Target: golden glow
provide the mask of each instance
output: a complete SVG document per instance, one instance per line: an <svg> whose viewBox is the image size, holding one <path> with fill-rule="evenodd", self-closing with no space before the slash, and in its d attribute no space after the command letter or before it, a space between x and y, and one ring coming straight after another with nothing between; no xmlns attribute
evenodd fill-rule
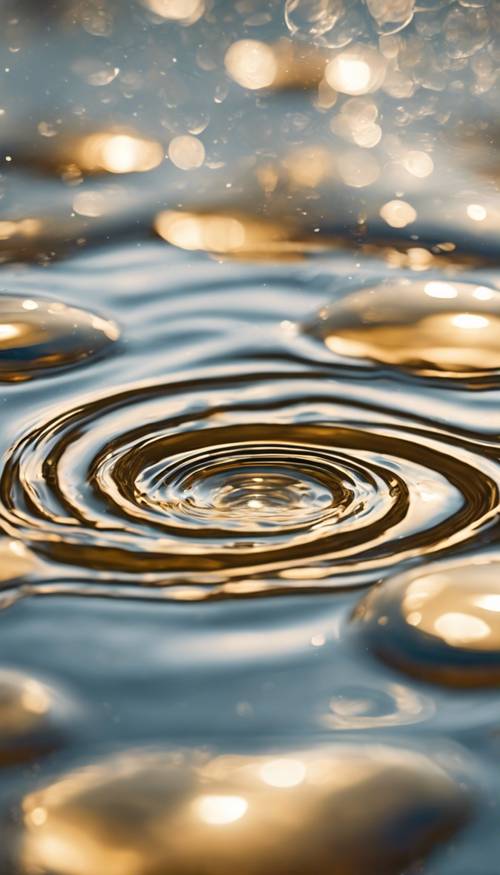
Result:
<svg viewBox="0 0 500 875"><path fill-rule="evenodd" d="M205 11L205 0L142 0L143 3L154 13L163 18L179 22L185 24L191 24L201 18Z"/></svg>
<svg viewBox="0 0 500 875"><path fill-rule="evenodd" d="M406 621L423 632L437 637L452 647L483 650L500 651L500 563L470 563L418 577L409 584L403 596L402 606Z"/></svg>
<svg viewBox="0 0 500 875"><path fill-rule="evenodd" d="M484 221L487 217L487 210L482 205L474 204L469 204L466 211L469 218L475 221L480 222Z"/></svg>
<svg viewBox="0 0 500 875"><path fill-rule="evenodd" d="M426 283L424 288L425 294L429 296L429 297L445 299L452 299L458 297L458 290L450 283L439 281L431 281Z"/></svg>
<svg viewBox="0 0 500 875"><path fill-rule="evenodd" d="M18 671L3 668L0 672L0 757L3 753L2 744L11 738L19 740L19 744L23 743L22 735L45 730L45 717L51 708L52 696L49 689L30 677Z"/></svg>
<svg viewBox="0 0 500 875"><path fill-rule="evenodd" d="M278 63L275 53L271 47L262 42L254 40L241 40L232 44L225 55L225 66L229 75L236 83L245 88L256 90L268 87L272 85L278 73Z"/></svg>
<svg viewBox="0 0 500 875"><path fill-rule="evenodd" d="M173 164L178 168L185 171L196 169L202 166L205 160L205 149L202 142L196 137L192 135L182 135L172 139L168 148L168 155Z"/></svg>
<svg viewBox="0 0 500 875"><path fill-rule="evenodd" d="M447 283L439 281L420 282L409 280L387 282L353 293L337 303L323 318L319 318L312 329L335 354L367 359L410 368L418 372L436 375L445 374L474 374L500 368L500 293L490 290L493 297L482 294L479 300L475 293L478 287L469 283ZM496 306L491 305L496 295Z"/></svg>
<svg viewBox="0 0 500 875"><path fill-rule="evenodd" d="M376 91L383 83L386 67L386 62L382 55L372 48L364 45L355 45L348 48L336 55L327 65L325 72L325 77L329 85L338 92L353 95L362 95Z"/></svg>
<svg viewBox="0 0 500 875"><path fill-rule="evenodd" d="M233 823L241 819L246 813L248 809L248 803L242 796L209 795L199 797L195 803L195 810L202 821L208 824L216 826L221 826Z"/></svg>
<svg viewBox="0 0 500 875"><path fill-rule="evenodd" d="M401 200L393 200L386 203L380 210L380 215L391 227L398 228L403 228L412 223L417 219L417 211L408 203Z"/></svg>
<svg viewBox="0 0 500 875"><path fill-rule="evenodd" d="M132 752L70 773L57 782L26 797L22 805L23 829L19 845L23 871L48 871L63 875L148 875L152 873L209 871L229 875L247 870L246 862L251 858L252 872L322 872L332 859L339 873L394 871L421 858L444 834L448 837L456 815L458 828L463 814L459 788L440 767L423 755L378 744L373 746L341 744L279 758L267 756L222 756L211 759L203 751ZM403 819L412 826L406 831L404 860L389 828ZM436 811L429 826L416 815L422 809Z"/></svg>
<svg viewBox="0 0 500 875"><path fill-rule="evenodd" d="M263 764L260 769L260 775L263 782L270 786L280 788L289 788L298 786L303 782L306 776L306 768L303 762L293 759L275 759Z"/></svg>
<svg viewBox="0 0 500 875"><path fill-rule="evenodd" d="M473 297L477 300L485 301L493 299L495 296L495 292L491 289L487 287L480 286L475 289L473 293Z"/></svg>
<svg viewBox="0 0 500 875"><path fill-rule="evenodd" d="M146 172L152 170L162 162L164 155L163 148L159 142L140 138L136 136L123 133L100 133L87 136L79 143L74 160L82 169L90 171L104 171L116 174L121 174L133 172Z"/></svg>
<svg viewBox="0 0 500 875"><path fill-rule="evenodd" d="M281 256L300 252L307 248L307 243L300 241L296 243L291 238L291 228L260 219L255 216L166 211L157 215L155 222L155 229L160 236L168 242L180 248L193 251L198 250L224 255L257 257L268 255Z"/></svg>
<svg viewBox="0 0 500 875"><path fill-rule="evenodd" d="M488 637L492 631L489 626L484 620L466 613L450 612L441 615L435 620L434 625L435 632L445 641L452 646L466 646Z"/></svg>
<svg viewBox="0 0 500 875"><path fill-rule="evenodd" d="M6 240L18 236L30 238L37 235L41 230L43 226L41 221L36 219L29 218L21 220L4 220L0 221L0 240Z"/></svg>
<svg viewBox="0 0 500 875"><path fill-rule="evenodd" d="M3 341L8 340L19 337L22 333L22 329L18 325L6 323L2 323L4 324L0 324L0 347Z"/></svg>
<svg viewBox="0 0 500 875"><path fill-rule="evenodd" d="M461 313L452 317L451 321L454 326L464 330L478 330L486 328L490 325L490 320L486 317L477 314Z"/></svg>

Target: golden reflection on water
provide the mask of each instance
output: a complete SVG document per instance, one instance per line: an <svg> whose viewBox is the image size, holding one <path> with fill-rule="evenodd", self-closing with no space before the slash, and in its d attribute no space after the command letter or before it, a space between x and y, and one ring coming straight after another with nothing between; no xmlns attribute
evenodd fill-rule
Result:
<svg viewBox="0 0 500 875"><path fill-rule="evenodd" d="M48 787L26 797L23 803L22 861L26 871L48 870L59 875L162 875L168 873L240 873L244 875L262 875L271 871L301 875L306 871L330 873L334 865L336 875L365 875L367 868L379 875L396 875L403 866L427 854L436 842L457 831L467 815L468 802L456 782L428 758L416 753L384 747L341 747L275 756L221 756L211 759L201 752L179 753L132 752L70 774ZM432 816L421 819L420 812L432 810ZM395 832L404 828L404 842Z"/></svg>
<svg viewBox="0 0 500 875"><path fill-rule="evenodd" d="M0 766L9 766L21 762L36 761L44 751L52 749L58 740L56 719L61 717L61 703L49 687L21 671L8 668L0 668Z"/></svg>
<svg viewBox="0 0 500 875"><path fill-rule="evenodd" d="M158 214L155 220L155 229L159 235L169 243L180 248L193 251L197 250L217 254L250 258L268 257L279 258L296 257L310 251L321 249L324 245L317 240L305 238L298 234L296 238L294 226L286 222L279 223L256 216L239 213L230 214L221 212L213 213L174 211L169 210ZM295 164L298 173L305 173L304 164L300 170ZM315 172L322 172L316 168Z"/></svg>
<svg viewBox="0 0 500 875"><path fill-rule="evenodd" d="M410 369L422 374L463 376L490 372L500 368L500 292L485 286L462 282L418 281L402 279L365 287L347 296L320 313L317 322L310 327L311 332L323 340L327 347L338 355L369 360Z"/></svg>
<svg viewBox="0 0 500 875"><path fill-rule="evenodd" d="M87 172L108 172L114 174L120 174L150 171L159 165L164 157L164 149L158 141L142 138L130 133L114 132L104 132L88 135L68 148L67 160ZM66 156L60 156L65 161Z"/></svg>
<svg viewBox="0 0 500 875"><path fill-rule="evenodd" d="M368 595L358 606L356 616L364 624L376 650L383 658L425 678L463 686L472 686L478 684L498 684L500 677L500 562L485 559L461 561L421 568L396 577Z"/></svg>
<svg viewBox="0 0 500 875"><path fill-rule="evenodd" d="M105 351L112 343L118 340L120 332L116 324L89 312L75 308L58 301L6 295L0 295L0 381L17 382L41 376L46 369L65 367Z"/></svg>

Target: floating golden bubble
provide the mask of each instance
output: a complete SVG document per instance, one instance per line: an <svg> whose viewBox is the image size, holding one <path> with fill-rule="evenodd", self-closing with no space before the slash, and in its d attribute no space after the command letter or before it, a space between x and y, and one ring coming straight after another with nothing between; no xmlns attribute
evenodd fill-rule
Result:
<svg viewBox="0 0 500 875"><path fill-rule="evenodd" d="M278 62L273 48L265 43L255 40L239 40L231 45L225 56L225 64L227 72L235 82L245 88L257 90L271 86L276 78L278 71Z"/></svg>
<svg viewBox="0 0 500 875"><path fill-rule="evenodd" d="M94 172L103 171L115 174L122 174L134 172L147 172L158 166L164 158L164 151L160 143L154 140L146 139L127 133L110 133L94 133L77 142L73 147L69 146L67 158L83 170ZM61 162L66 161L66 155L60 155Z"/></svg>
<svg viewBox="0 0 500 875"><path fill-rule="evenodd" d="M119 336L119 331L115 323L83 310L78 309L57 301L4 294L0 296L0 382L20 381L46 375L48 370L67 367L90 357L104 353Z"/></svg>
<svg viewBox="0 0 500 875"><path fill-rule="evenodd" d="M206 5L204 0L142 0L143 5L160 17L187 25L193 24L201 18L205 12Z"/></svg>
<svg viewBox="0 0 500 875"><path fill-rule="evenodd" d="M440 767L425 755L385 746L341 746L277 756L220 756L212 760L200 752L182 753L133 752L66 775L59 781L25 798L23 805L24 833L20 840L22 863L29 871L48 871L63 875L142 875L234 873L261 875L273 872L301 875L308 871L341 875L364 875L369 870L381 875L396 875L407 865L427 855L435 845L453 835L467 819L470 804L464 790Z"/></svg>
<svg viewBox="0 0 500 875"><path fill-rule="evenodd" d="M328 83L332 88L339 92L355 96L374 92L382 86L386 71L386 60L378 51L369 46L360 44L351 46L337 54L327 65L325 72L325 76Z"/></svg>
<svg viewBox="0 0 500 875"><path fill-rule="evenodd" d="M390 226L396 228L403 228L412 223L417 219L417 212L410 204L402 200L392 200L383 205L380 211L380 215L386 222Z"/></svg>
<svg viewBox="0 0 500 875"><path fill-rule="evenodd" d="M319 246L319 242L294 236L294 231L289 224L284 223L280 224L254 216L238 214L166 211L157 215L155 222L155 229L160 236L168 242L180 248L193 251L201 251L238 257L294 257Z"/></svg>
<svg viewBox="0 0 500 875"><path fill-rule="evenodd" d="M339 355L369 360L410 369L422 375L463 377L489 373L500 368L500 292L471 283L457 282L417 281L403 279L389 281L372 286L367 286L346 296L322 311L316 322L307 329L323 340L327 347Z"/></svg>
<svg viewBox="0 0 500 875"><path fill-rule="evenodd" d="M363 625L363 632L368 638L375 652L384 659L412 673L429 680L464 686L500 683L500 562L469 559L416 569L399 575L373 591L359 605L355 616Z"/></svg>

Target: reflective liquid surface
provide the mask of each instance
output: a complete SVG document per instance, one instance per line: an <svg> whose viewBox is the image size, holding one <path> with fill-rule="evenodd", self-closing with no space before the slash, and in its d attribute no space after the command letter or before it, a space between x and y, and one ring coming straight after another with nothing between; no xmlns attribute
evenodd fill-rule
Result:
<svg viewBox="0 0 500 875"><path fill-rule="evenodd" d="M1 8L0 48L5 88L0 99L0 795L1 875L367 875L494 875L498 853L500 677L500 364L498 3L494 0L285 0L228 4L218 0L59 0L46 6L23 0Z"/></svg>

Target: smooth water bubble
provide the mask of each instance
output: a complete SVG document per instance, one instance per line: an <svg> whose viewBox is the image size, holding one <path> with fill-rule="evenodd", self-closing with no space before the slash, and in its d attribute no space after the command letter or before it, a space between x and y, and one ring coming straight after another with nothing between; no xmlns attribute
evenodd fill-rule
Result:
<svg viewBox="0 0 500 875"><path fill-rule="evenodd" d="M229 755L212 758L201 752L131 752L68 774L51 785L26 797L21 807L25 828L20 840L22 864L30 871L49 871L64 875L140 875L238 873L242 875L266 875L270 872L297 875L307 872L364 875L368 871L383 875L397 875L410 864L428 855L435 847L455 834L467 821L471 805L467 794L441 766L421 753L381 746L340 746L262 756Z"/></svg>
<svg viewBox="0 0 500 875"><path fill-rule="evenodd" d="M365 44L356 44L336 54L327 65L325 72L326 81L334 90L346 94L356 96L375 92L383 85L387 64L384 57L374 48Z"/></svg>
<svg viewBox="0 0 500 875"><path fill-rule="evenodd" d="M21 381L46 375L48 371L67 367L106 352L119 337L119 330L114 322L60 302L39 298L31 298L3 293L0 297L0 381L7 382Z"/></svg>
<svg viewBox="0 0 500 875"><path fill-rule="evenodd" d="M278 62L273 48L265 43L255 40L245 40L234 42L227 51L224 60L226 69L231 78L242 87L253 90L257 90L271 86L278 73Z"/></svg>
<svg viewBox="0 0 500 875"><path fill-rule="evenodd" d="M173 138L170 143L168 149L168 155L172 163L179 169L186 171L200 168L203 164L205 160L205 149L202 142L196 137L192 135L181 135Z"/></svg>
<svg viewBox="0 0 500 875"><path fill-rule="evenodd" d="M69 706L61 695L42 683L23 672L8 668L0 668L0 766L7 766L20 762L34 760L58 746L62 739L63 717Z"/></svg>
<svg viewBox="0 0 500 875"><path fill-rule="evenodd" d="M323 341L330 350L338 355L401 367L422 375L464 377L484 375L500 369L500 292L485 286L468 282L399 279L368 285L339 299L321 311L316 321L306 327L306 331Z"/></svg>
<svg viewBox="0 0 500 875"><path fill-rule="evenodd" d="M458 561L418 568L395 577L372 591L359 605L354 616L370 646L377 655L392 664L428 680L462 686L500 683L500 561L463 559Z"/></svg>

